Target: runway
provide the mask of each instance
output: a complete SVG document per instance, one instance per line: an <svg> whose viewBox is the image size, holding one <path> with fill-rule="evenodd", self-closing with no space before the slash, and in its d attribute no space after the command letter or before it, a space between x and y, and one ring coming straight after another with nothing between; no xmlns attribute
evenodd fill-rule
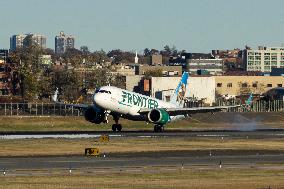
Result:
<svg viewBox="0 0 284 189"><path fill-rule="evenodd" d="M82 155L72 156L26 157L5 157L0 158L0 170L5 170L6 174L16 174L24 171L30 174L39 170L44 171L60 169L61 170L70 170L70 169L79 171L96 170L111 170L115 171L133 169L141 170L146 167L159 168L178 168L209 167L213 168L226 167L245 168L262 166L264 164L284 165L284 151L257 151L231 150L205 151L199 150L201 151L176 151L154 152L128 153L102 154L98 157L87 157Z"/></svg>
<svg viewBox="0 0 284 189"><path fill-rule="evenodd" d="M86 174L94 174L98 172L119 171L145 171L145 167L152 169L150 170L163 169L177 169L208 168L219 169L220 165L224 168L247 168L254 167L258 168L271 167L278 169L284 169L284 150L253 150L253 145L251 150L232 150L228 149L210 150L197 150L169 151L126 153L111 153L101 154L97 157L88 157L83 154L62 156L37 156L15 157L0 157L0 177L1 175L1 169L5 175L36 175L53 174L52 171L60 172L64 174L71 170L74 172L80 172ZM160 133L154 133L151 131L133 131L117 133L101 131L59 132L20 132L0 133L1 140L8 139L26 138L38 136L60 138L60 137L67 138L72 135L79 136L85 135L89 137L97 137L103 134L107 134L111 137L177 137L185 138L189 137L195 140L211 138L230 139L273 139L277 138L281 141L284 137L284 130L278 129L269 129L265 130L246 131L228 130L182 131L167 131Z"/></svg>
<svg viewBox="0 0 284 189"><path fill-rule="evenodd" d="M266 138L284 138L284 129L260 129L258 130L247 131L237 130L198 130L200 131L192 130L188 130L184 131L178 130L167 130L163 132L157 133L152 132L154 131L126 131L122 132L102 131L62 131L56 132L58 131L46 132L0 132L0 139L17 139L40 138L68 138L72 139L77 138L94 138L99 137L102 135L108 135L111 137L139 137L143 138L152 137L178 137L201 138L231 138L235 139L240 138L261 139Z"/></svg>

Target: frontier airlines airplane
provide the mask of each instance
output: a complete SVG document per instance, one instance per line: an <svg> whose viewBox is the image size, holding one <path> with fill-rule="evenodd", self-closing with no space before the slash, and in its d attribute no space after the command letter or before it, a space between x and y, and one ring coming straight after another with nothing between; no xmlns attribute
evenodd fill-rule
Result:
<svg viewBox="0 0 284 189"><path fill-rule="evenodd" d="M84 115L86 120L95 124L108 123L108 116L111 115L116 123L112 125L112 131L122 131L122 126L118 123L120 117L135 121L145 121L149 123L154 123L154 132L163 131L166 124L175 120L183 119L190 116L192 114L198 113L215 112L234 107L237 106L225 106L184 108L183 106L186 93L188 89L187 83L189 75L187 72L184 72L178 85L171 97L171 101L167 102L126 90L111 86L104 86L96 90L93 96L93 105L79 104L66 104L66 105L84 109ZM53 100L58 103L57 99L58 91L57 89L53 98Z"/></svg>

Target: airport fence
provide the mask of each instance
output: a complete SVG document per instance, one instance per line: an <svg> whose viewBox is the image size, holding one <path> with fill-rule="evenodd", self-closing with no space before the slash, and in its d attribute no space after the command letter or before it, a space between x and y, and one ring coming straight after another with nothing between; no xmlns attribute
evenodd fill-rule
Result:
<svg viewBox="0 0 284 189"><path fill-rule="evenodd" d="M220 106L234 106L239 104L243 104L236 108L231 108L227 111L234 112L279 112L284 110L284 101L280 100L267 101L263 100L259 100L257 101L251 103L253 104L249 105L245 105L244 103L236 103L235 101L229 102L219 101L218 104Z"/></svg>
<svg viewBox="0 0 284 189"><path fill-rule="evenodd" d="M232 100L231 101L217 100L216 105L219 106L235 106L239 105L239 107L236 107L228 109L229 112L279 112L284 110L284 101L280 100L276 100L270 101L260 100L253 102L252 103L252 104L248 106L243 102ZM201 102L191 102L189 101L184 104L184 106L188 108L195 107L201 107L205 105Z"/></svg>
<svg viewBox="0 0 284 189"><path fill-rule="evenodd" d="M0 116L83 116L83 111L84 110L61 104L47 103L0 103ZM230 112L278 112L284 110L284 101L277 100L273 101L259 101L253 102L251 106L247 106L241 105L240 107L227 109ZM232 106L239 104L235 102L231 102L217 101L218 106ZM184 107L202 107L204 104L196 103L187 103Z"/></svg>

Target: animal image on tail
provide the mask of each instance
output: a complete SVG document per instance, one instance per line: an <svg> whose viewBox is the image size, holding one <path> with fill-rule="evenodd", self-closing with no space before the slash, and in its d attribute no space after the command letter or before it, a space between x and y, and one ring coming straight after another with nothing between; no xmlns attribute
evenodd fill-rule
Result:
<svg viewBox="0 0 284 189"><path fill-rule="evenodd" d="M172 95L171 99L171 103L178 105L180 107L184 106L183 105L186 94L188 92L187 89L187 82L189 75L186 71L182 76L182 77L177 87Z"/></svg>

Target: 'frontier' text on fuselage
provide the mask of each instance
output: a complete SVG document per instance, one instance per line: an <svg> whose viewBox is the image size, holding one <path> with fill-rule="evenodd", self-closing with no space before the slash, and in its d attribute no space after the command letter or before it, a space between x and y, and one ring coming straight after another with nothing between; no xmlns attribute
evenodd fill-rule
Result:
<svg viewBox="0 0 284 189"><path fill-rule="evenodd" d="M145 96L140 95L133 93L128 92L126 91L122 91L122 96L121 94L122 99L119 102L120 104L132 107L133 105L136 106L143 108L145 108L154 109L159 107L159 105L158 101L150 98L148 98Z"/></svg>

